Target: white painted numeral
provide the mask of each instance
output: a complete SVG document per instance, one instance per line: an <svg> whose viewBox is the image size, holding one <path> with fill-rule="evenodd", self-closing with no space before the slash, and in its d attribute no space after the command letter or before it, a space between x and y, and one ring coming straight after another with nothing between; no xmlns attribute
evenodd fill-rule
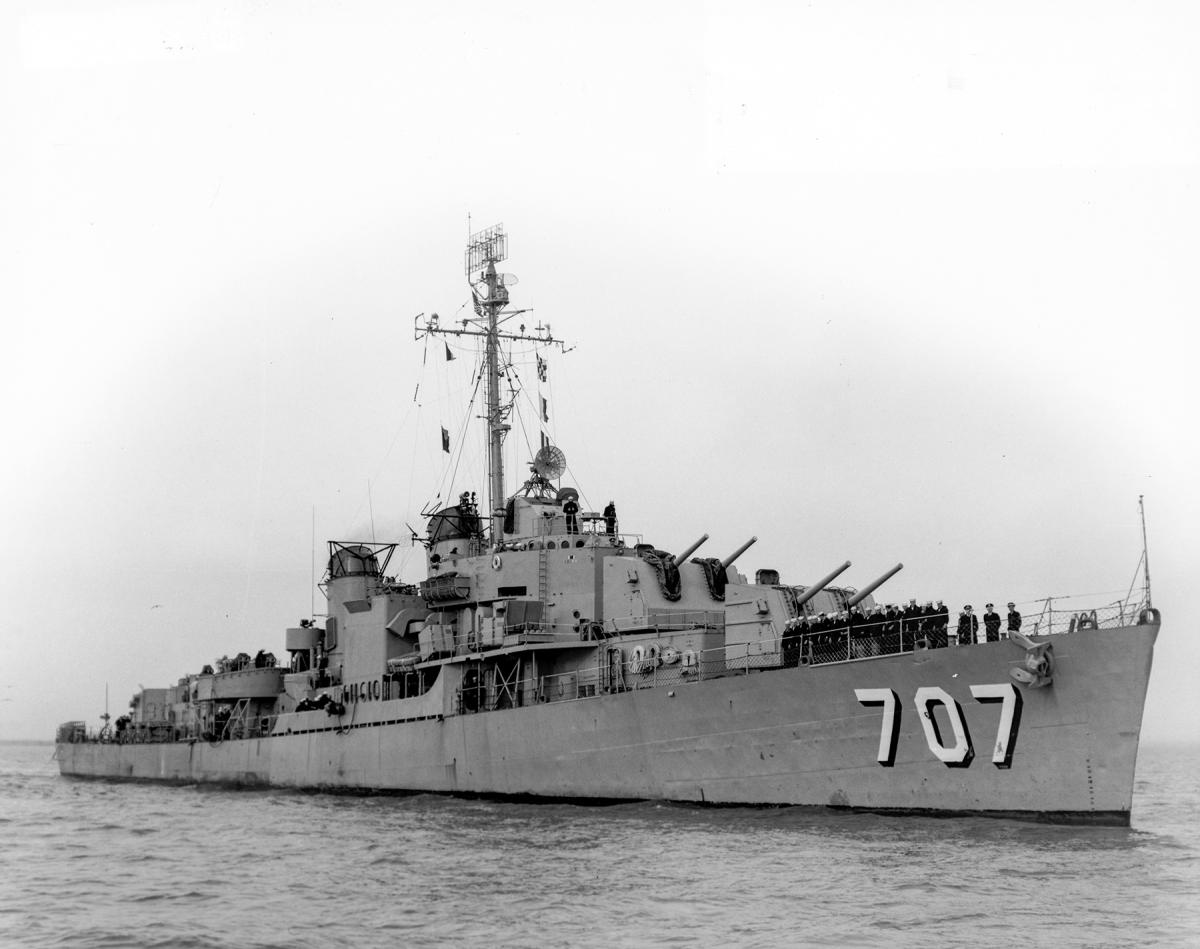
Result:
<svg viewBox="0 0 1200 949"><path fill-rule="evenodd" d="M894 767L900 724L900 707L898 698L894 690L883 688L874 689L855 689L856 697L861 704L868 707L882 706L883 712L877 761L885 767Z"/></svg>
<svg viewBox="0 0 1200 949"><path fill-rule="evenodd" d="M1022 701L1021 693L1012 682L992 684L971 685L970 690L973 697L981 703L1002 703L999 725L993 750L992 761L998 769L1007 769L1011 767L1021 715Z"/></svg>
<svg viewBox="0 0 1200 949"><path fill-rule="evenodd" d="M940 687L920 687L916 692L915 703L930 751L949 767L969 767L974 755L969 733L959 705L956 700ZM945 747L938 729L934 709L939 704L944 707L949 718L955 741L953 747Z"/></svg>

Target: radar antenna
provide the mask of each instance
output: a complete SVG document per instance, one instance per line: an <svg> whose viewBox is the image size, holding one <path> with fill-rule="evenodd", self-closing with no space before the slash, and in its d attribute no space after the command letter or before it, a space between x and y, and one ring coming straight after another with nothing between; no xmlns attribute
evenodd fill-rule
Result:
<svg viewBox="0 0 1200 949"><path fill-rule="evenodd" d="M553 445L547 444L540 448L536 454L531 467L534 474L547 481L554 481L561 477L566 468L566 458L562 450Z"/></svg>

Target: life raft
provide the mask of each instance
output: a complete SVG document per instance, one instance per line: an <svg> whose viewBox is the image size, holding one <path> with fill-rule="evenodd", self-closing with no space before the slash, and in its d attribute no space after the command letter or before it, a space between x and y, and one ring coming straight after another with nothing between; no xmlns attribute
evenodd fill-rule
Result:
<svg viewBox="0 0 1200 949"><path fill-rule="evenodd" d="M635 674L652 672L661 662L662 648L657 642L647 644L639 644L632 649L629 664L630 672Z"/></svg>

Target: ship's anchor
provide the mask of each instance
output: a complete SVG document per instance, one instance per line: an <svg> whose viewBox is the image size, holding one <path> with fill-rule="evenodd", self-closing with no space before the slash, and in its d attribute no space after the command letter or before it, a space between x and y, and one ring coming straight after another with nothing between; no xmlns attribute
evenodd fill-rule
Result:
<svg viewBox="0 0 1200 949"><path fill-rule="evenodd" d="M1009 638L1024 648L1026 653L1022 664L1009 669L1010 676L1016 681L1029 688L1038 688L1052 684L1054 668L1053 647L1051 643L1035 643L1017 631L1010 631Z"/></svg>

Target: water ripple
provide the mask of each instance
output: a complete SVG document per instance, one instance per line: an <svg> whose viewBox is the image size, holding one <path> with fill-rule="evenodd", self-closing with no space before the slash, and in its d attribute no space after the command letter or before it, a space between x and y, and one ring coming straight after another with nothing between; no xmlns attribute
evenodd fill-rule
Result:
<svg viewBox="0 0 1200 949"><path fill-rule="evenodd" d="M576 947L721 945L761 947L890 945L902 949L963 943L1071 947L1101 945L1192 946L1200 926L1200 798L1195 789L1200 750L1141 753L1133 829L1060 827L965 818L942 820L791 809L745 810L639 803L605 807L512 804L431 796L367 797L263 789L241 792L198 785L110 784L60 779L42 747L0 746L4 839L0 849L0 946L251 948L487 945L490 949L567 944Z"/></svg>

